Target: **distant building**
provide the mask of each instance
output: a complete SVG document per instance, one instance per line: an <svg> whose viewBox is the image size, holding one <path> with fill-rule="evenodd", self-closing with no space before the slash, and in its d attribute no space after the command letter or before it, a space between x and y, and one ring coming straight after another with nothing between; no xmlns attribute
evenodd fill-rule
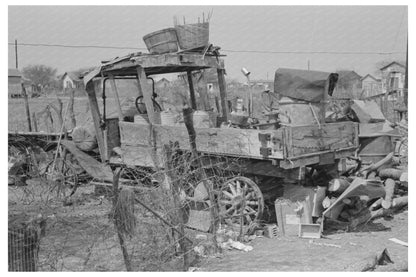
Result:
<svg viewBox="0 0 416 277"><path fill-rule="evenodd" d="M362 91L362 83L361 81L362 77L354 71L344 70L340 70L336 72L339 76L338 77L338 81L335 89L333 93L333 98L340 98L359 99L361 95Z"/></svg>
<svg viewBox="0 0 416 277"><path fill-rule="evenodd" d="M163 78L155 82L155 86L158 88L166 88L170 85L170 81L165 78Z"/></svg>
<svg viewBox="0 0 416 277"><path fill-rule="evenodd" d="M12 98L19 97L21 97L22 88L21 84L23 83L25 87L27 95L32 98L32 92L33 90L32 85L30 81L23 77L22 73L17 69L12 68L8 68L8 96Z"/></svg>
<svg viewBox="0 0 416 277"><path fill-rule="evenodd" d="M64 93L68 92L68 91L73 89L78 90L84 90L84 84L82 79L80 75L74 72L66 72L61 76L62 84L62 85Z"/></svg>
<svg viewBox="0 0 416 277"><path fill-rule="evenodd" d="M361 80L362 84L362 96L359 98L365 98L374 96L382 93L382 84L381 79L377 79L377 78L370 74L366 74Z"/></svg>
<svg viewBox="0 0 416 277"><path fill-rule="evenodd" d="M8 95L13 98L16 97L20 97L22 88L21 89L22 75L18 69L13 69L9 68L8 71Z"/></svg>
<svg viewBox="0 0 416 277"><path fill-rule="evenodd" d="M272 80L264 80L258 79L260 80L251 80L250 82L252 87L255 88L259 89L263 91L268 90L273 90L274 85L274 81Z"/></svg>
<svg viewBox="0 0 416 277"><path fill-rule="evenodd" d="M397 62L391 62L391 63L381 68L380 68L382 79L381 78L382 88L382 92L385 93L393 91L397 91L397 96L403 97L403 93L405 74L405 70L406 70L405 66Z"/></svg>

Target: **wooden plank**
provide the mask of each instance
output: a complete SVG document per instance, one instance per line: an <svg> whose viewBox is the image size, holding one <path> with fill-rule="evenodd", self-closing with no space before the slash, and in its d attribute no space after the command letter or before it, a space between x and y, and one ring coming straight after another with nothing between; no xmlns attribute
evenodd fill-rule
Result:
<svg viewBox="0 0 416 277"><path fill-rule="evenodd" d="M61 143L68 151L72 153L82 168L87 171L88 174L97 179L112 182L113 176L111 169L107 164L101 163L89 155L77 148L74 142L66 140L62 140Z"/></svg>
<svg viewBox="0 0 416 277"><path fill-rule="evenodd" d="M194 86L192 78L192 72L188 70L187 75L189 88L191 104L192 109L197 110L197 106L195 97L195 93Z"/></svg>
<svg viewBox="0 0 416 277"><path fill-rule="evenodd" d="M356 129L353 123L341 122L343 123L336 123L322 124L320 129L318 126L286 126L285 131L288 131L287 138L288 143L287 147L289 148L287 158L292 159L306 154L329 150L336 150L356 146L355 142L356 140Z"/></svg>
<svg viewBox="0 0 416 277"><path fill-rule="evenodd" d="M123 145L119 148L121 148L121 157L113 157L110 159L110 163L115 164L125 164L131 166L139 166L152 168L156 168L155 163L152 157L152 148L147 146L137 146ZM161 149L157 149L156 153L162 158L162 153ZM160 169L163 165L158 158L157 162L159 163L158 166Z"/></svg>
<svg viewBox="0 0 416 277"><path fill-rule="evenodd" d="M26 92L26 90L22 81L21 86L22 90L22 94L24 98L25 108L26 116L28 127L28 131L31 132L32 132L32 127L31 123L30 112L29 105L28 96Z"/></svg>
<svg viewBox="0 0 416 277"><path fill-rule="evenodd" d="M247 157L259 159L264 159L260 152L261 143L258 138L259 133L270 133L274 136L281 138L282 130L260 130L244 129L226 128L222 129L216 128L195 128L197 137L196 140L198 151L205 153ZM165 144L167 144L171 141L178 141L180 149L190 150L188 134L186 128L182 126L170 126L154 124L153 128L156 135L156 147L160 147ZM148 125L136 123L124 122L120 122L121 138L121 145L142 146L149 145L148 140L150 133ZM281 159L283 156L281 151L272 151L272 155L268 158ZM272 143L270 140L266 146L272 147Z"/></svg>
<svg viewBox="0 0 416 277"><path fill-rule="evenodd" d="M119 121L123 121L123 115L120 102L117 86L116 86L114 78L111 74L109 77L110 83L111 88L114 94L114 98L116 99L116 106L117 108Z"/></svg>
<svg viewBox="0 0 416 277"><path fill-rule="evenodd" d="M225 74L225 70L223 69L217 69L218 78L220 95L221 105L222 118L224 122L227 122L228 120L228 112L227 99L226 86L224 74Z"/></svg>
<svg viewBox="0 0 416 277"><path fill-rule="evenodd" d="M92 117L94 124L95 131L101 159L104 163L105 160L106 154L106 148L104 142L104 138L103 131L100 126L101 125L101 121L99 109L98 104L94 87L94 85L91 81L86 87L86 89L88 96L90 109Z"/></svg>
<svg viewBox="0 0 416 277"><path fill-rule="evenodd" d="M156 118L154 110L153 102L152 97L152 90L148 83L147 82L147 78L145 73L142 67L137 67L138 83L138 87L140 92L143 97L147 112L148 117L151 124L157 123L156 122Z"/></svg>
<svg viewBox="0 0 416 277"><path fill-rule="evenodd" d="M183 53L179 54L173 53L166 53L168 54L152 55L142 55L134 57L127 57L123 59L119 59L114 62L110 62L103 66L103 72L114 72L119 70L123 70L122 75L134 75L135 67L140 66L144 68L147 75L156 74L175 72L182 72L190 70L194 70L208 68L219 68L224 69L224 65L223 60L208 55ZM132 70L125 70L130 69Z"/></svg>

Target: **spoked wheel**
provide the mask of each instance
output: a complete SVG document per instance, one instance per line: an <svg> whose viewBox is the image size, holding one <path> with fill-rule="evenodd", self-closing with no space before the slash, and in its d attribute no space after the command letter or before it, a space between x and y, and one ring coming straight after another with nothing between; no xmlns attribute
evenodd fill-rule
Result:
<svg viewBox="0 0 416 277"><path fill-rule="evenodd" d="M55 165L53 160L46 166L44 175L51 185L50 190L51 192L55 192L58 197L62 197L64 198L73 195L78 187L78 177L76 169L66 160L59 157L56 160Z"/></svg>
<svg viewBox="0 0 416 277"><path fill-rule="evenodd" d="M230 221L233 223L240 223L243 217L243 224L248 225L259 220L263 214L264 204L264 199L262 193L256 183L250 179L245 177L238 176L229 180L222 185L221 188L218 201L219 207L220 218L225 221Z"/></svg>

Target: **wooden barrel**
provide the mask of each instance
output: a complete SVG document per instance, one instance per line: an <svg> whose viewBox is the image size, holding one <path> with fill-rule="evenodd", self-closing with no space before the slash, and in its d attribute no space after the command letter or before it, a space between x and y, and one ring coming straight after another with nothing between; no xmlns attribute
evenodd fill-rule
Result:
<svg viewBox="0 0 416 277"><path fill-rule="evenodd" d="M178 41L175 28L168 28L164 29L145 35L143 38L147 48L151 54L155 54L172 53L178 51Z"/></svg>

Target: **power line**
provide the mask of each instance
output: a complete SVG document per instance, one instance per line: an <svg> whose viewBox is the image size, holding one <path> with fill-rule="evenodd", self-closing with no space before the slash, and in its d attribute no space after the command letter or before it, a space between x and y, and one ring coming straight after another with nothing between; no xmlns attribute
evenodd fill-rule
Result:
<svg viewBox="0 0 416 277"><path fill-rule="evenodd" d="M132 47L109 46L93 45L73 45L55 44L35 43L20 43L17 45L22 46L26 46L45 47L53 47L72 48L91 48L108 49L112 49L131 50L147 50L146 48ZM13 45L13 43L8 43L9 45Z"/></svg>
<svg viewBox="0 0 416 277"><path fill-rule="evenodd" d="M347 55L382 55L401 54L406 52L397 51L383 52L359 51L277 51L255 50L242 50L220 49L224 52L237 53L247 53L270 54L324 54ZM20 43L17 45L22 46L47 47L77 48L84 48L107 49L130 50L147 50L146 48L134 47L111 46L95 45L73 45L57 44L35 43ZM15 44L9 41L8 45L13 45Z"/></svg>

